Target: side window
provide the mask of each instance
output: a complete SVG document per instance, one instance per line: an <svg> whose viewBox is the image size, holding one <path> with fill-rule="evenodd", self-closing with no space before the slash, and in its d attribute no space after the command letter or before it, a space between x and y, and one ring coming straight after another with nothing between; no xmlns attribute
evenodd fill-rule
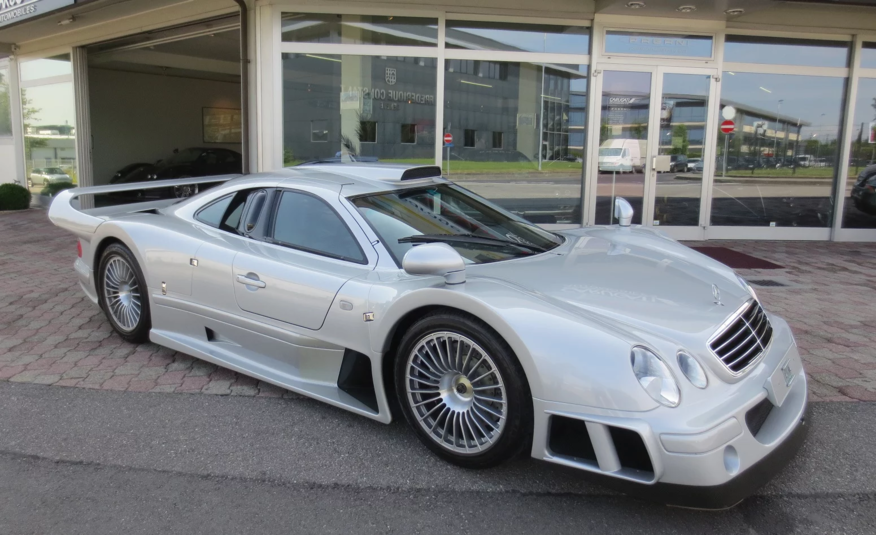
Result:
<svg viewBox="0 0 876 535"><path fill-rule="evenodd" d="M227 195L203 208L196 213L195 218L204 223L213 227L219 228L224 216L234 197L234 195Z"/></svg>
<svg viewBox="0 0 876 535"><path fill-rule="evenodd" d="M267 190L261 189L242 190L234 194L223 197L203 208L195 214L195 218L204 223L224 231L240 235L248 235L256 228L264 210L268 194Z"/></svg>
<svg viewBox="0 0 876 535"><path fill-rule="evenodd" d="M277 243L310 252L342 260L365 264L367 260L358 243L345 223L329 205L317 197L303 193L291 191L284 191L280 200L274 226L273 239Z"/></svg>

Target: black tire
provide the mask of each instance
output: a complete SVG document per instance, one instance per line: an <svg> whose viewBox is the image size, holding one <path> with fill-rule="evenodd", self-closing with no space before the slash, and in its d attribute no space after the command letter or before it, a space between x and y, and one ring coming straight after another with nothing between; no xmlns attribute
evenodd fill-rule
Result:
<svg viewBox="0 0 876 535"><path fill-rule="evenodd" d="M101 257L98 270L95 276L99 303L114 330L125 340L132 343L140 343L148 341L151 327L151 314L146 281L137 261L129 248L119 243L115 243L108 246L104 251ZM132 280L136 282L136 290L127 292L129 296L136 294L139 296L139 303L140 311L136 321L130 321L128 325L123 324L123 321L116 318L119 313L115 312L109 301L112 288L108 292L107 277L107 271L111 263L116 267L120 261L129 266L132 272Z"/></svg>
<svg viewBox="0 0 876 535"><path fill-rule="evenodd" d="M460 312L444 311L426 315L411 326L401 339L395 358L394 367L395 386L398 400L405 418L427 448L444 460L465 468L479 469L493 467L529 451L532 443L533 413L532 396L522 367L508 344L487 325L473 316ZM429 366L412 354L422 343L447 343L447 355L456 351L455 364L450 364L442 373L433 372L442 379L433 379L416 371L412 373L423 379L445 385L444 391L424 394L410 392L423 380L412 379L408 371L413 363L419 362L421 368ZM451 410L449 397L465 400L453 394L464 395L467 386L470 401L477 404L485 400L475 390L500 400L504 396L505 405L490 401L486 402L490 408L504 407L504 424L497 429L488 427L489 422L496 424L502 419L493 417L483 405L470 405L468 409L460 409L467 415ZM431 421L437 435L448 428L448 416L440 417L446 413L461 415L453 420L452 429L459 422L460 440L454 435L452 446L426 429ZM477 363L463 362L464 348L469 348L469 354L477 355L478 349L487 354L487 360L482 367ZM418 408L413 405L434 394L439 395ZM435 411L423 419L419 417L427 410ZM480 380L488 381L476 389L473 385ZM481 379L483 370L488 370L489 379ZM454 451L461 444L465 447L466 452ZM466 345L466 339L477 345ZM447 359L448 364L455 356L451 355ZM459 368L471 376L458 372ZM461 386L453 380L466 383ZM493 366L498 375L490 370Z"/></svg>

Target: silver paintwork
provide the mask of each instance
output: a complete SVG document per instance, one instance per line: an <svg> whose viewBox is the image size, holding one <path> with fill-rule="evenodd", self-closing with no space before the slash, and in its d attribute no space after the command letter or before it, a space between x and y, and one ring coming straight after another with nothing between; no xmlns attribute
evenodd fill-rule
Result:
<svg viewBox="0 0 876 535"><path fill-rule="evenodd" d="M445 243L421 244L411 249L405 254L402 264L403 268L408 274L417 275L435 275L444 277L447 284L460 284L465 282L465 264L462 258L454 248Z"/></svg>
<svg viewBox="0 0 876 535"><path fill-rule="evenodd" d="M405 167L318 165L240 177L176 204L163 202L81 211L70 204L80 195L120 190L115 186L69 190L59 193L49 211L50 220L80 237L84 256L73 265L84 292L96 302L94 275L98 250L110 239L127 244L144 273L152 315L151 341L388 424L391 419L382 372L398 323L437 306L469 312L491 327L511 347L525 374L533 398L534 420L532 457L642 483L664 482L691 485L718 485L737 477L786 439L798 425L806 406L806 379L790 328L780 317L769 315L774 337L758 361L741 375L734 375L709 352L708 341L730 315L752 297L733 270L678 243L656 230L634 226L589 227L561 232L566 242L550 252L507 261L464 266L465 283L447 284L445 267L418 274L419 268L401 269L348 197L446 182L443 178L398 181ZM193 215L203 205L242 188L290 188L316 195L339 213L364 251L367 262L354 264L223 232L198 222ZM678 379L682 402L675 409L661 406L640 387L630 367L630 350L639 344L658 354ZM584 420L592 438L596 463L557 455L549 447L548 434L552 414ZM345 348L369 357L377 400L376 411L338 388L337 382ZM655 470L649 474L621 467L606 425L632 429L641 434ZM745 412L766 397L778 404L756 438L745 427ZM685 379L674 356L683 349L704 369L709 386L697 389ZM732 474L725 466L724 450L733 446L740 464ZM217 181L216 177L162 182L161 187ZM714 303L712 285L719 285L725 307ZM790 388L781 377L783 367L791 371ZM238 283L238 276L265 284ZM432 243L413 248L431 252ZM160 208L157 214L136 210Z"/></svg>
<svg viewBox="0 0 876 535"><path fill-rule="evenodd" d="M634 213L633 208L627 200L619 197L615 201L615 216L617 219L620 227L630 227Z"/></svg>

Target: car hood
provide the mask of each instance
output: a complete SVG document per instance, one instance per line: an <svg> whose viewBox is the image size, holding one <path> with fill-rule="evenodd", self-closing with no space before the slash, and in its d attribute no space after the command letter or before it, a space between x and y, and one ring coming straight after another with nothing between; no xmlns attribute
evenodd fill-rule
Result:
<svg viewBox="0 0 876 535"><path fill-rule="evenodd" d="M596 316L647 330L692 334L710 333L750 297L747 288L742 285L732 269L651 230L595 227L562 233L568 241L548 253L510 261L471 266L469 275L496 278L516 286L542 299L591 317ZM713 290L713 285L717 287L719 295L717 302Z"/></svg>

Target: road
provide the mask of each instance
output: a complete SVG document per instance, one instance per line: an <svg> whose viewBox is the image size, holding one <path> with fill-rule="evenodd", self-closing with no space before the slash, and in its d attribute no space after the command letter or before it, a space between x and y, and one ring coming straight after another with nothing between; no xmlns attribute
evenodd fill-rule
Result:
<svg viewBox="0 0 876 535"><path fill-rule="evenodd" d="M374 533L681 533L873 533L876 529L876 457L869 453L876 421L876 405L865 403L820 403L812 405L810 437L797 459L758 495L729 511L707 512L665 507L628 498L591 482L578 471L525 459L489 471L465 471L441 462L427 452L402 422L386 426L307 399L270 399L174 394L140 394L0 382L0 533Z"/></svg>

